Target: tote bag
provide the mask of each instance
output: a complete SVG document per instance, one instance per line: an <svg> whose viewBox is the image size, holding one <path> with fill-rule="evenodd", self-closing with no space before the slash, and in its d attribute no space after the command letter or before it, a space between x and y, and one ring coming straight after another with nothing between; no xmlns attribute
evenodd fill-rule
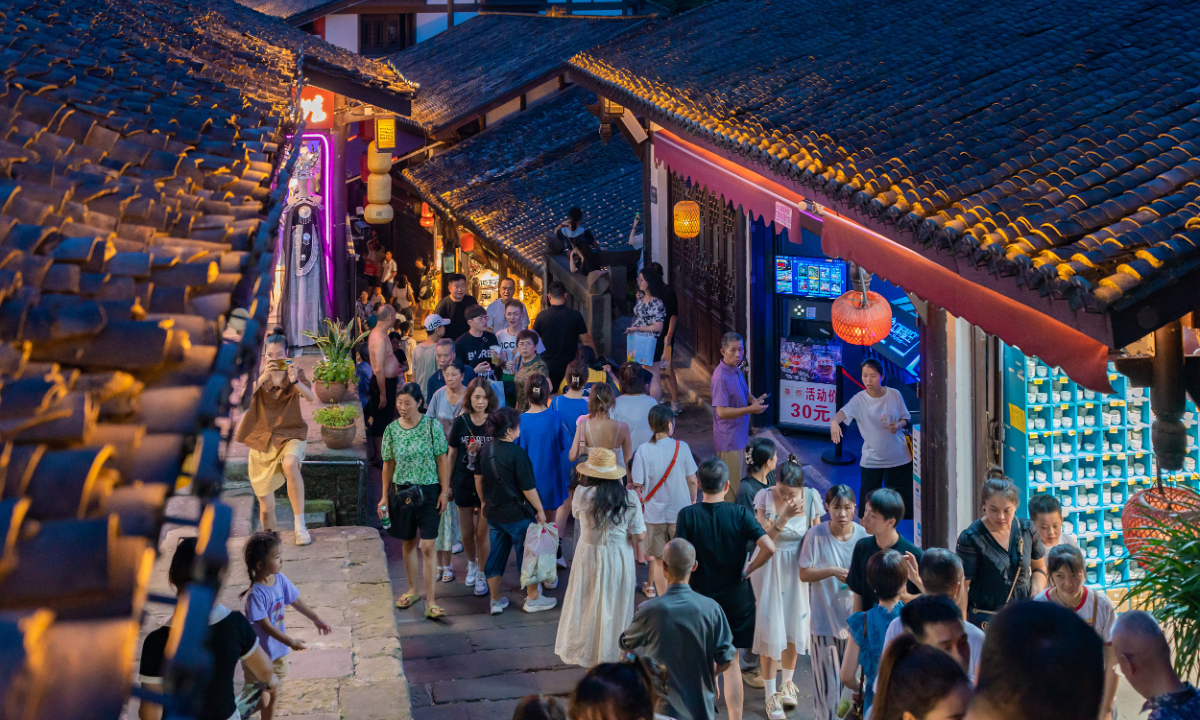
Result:
<svg viewBox="0 0 1200 720"><path fill-rule="evenodd" d="M657 338L649 335L634 334L627 337L627 361L636 363L645 366L650 366L653 362Z"/></svg>

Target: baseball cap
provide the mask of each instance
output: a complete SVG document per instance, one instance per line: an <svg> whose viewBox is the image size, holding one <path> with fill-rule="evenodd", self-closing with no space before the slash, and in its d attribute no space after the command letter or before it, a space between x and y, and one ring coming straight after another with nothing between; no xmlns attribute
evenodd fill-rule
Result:
<svg viewBox="0 0 1200 720"><path fill-rule="evenodd" d="M440 327L447 326L449 323L439 315L432 313L424 319L424 327L427 332L430 332Z"/></svg>

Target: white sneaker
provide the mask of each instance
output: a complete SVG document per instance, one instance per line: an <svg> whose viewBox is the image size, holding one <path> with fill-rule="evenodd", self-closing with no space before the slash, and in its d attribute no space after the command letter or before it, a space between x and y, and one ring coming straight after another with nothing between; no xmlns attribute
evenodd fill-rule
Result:
<svg viewBox="0 0 1200 720"><path fill-rule="evenodd" d="M556 577L552 580L544 582L542 585L545 589L552 590L557 588L558 584L558 578L556 574Z"/></svg>
<svg viewBox="0 0 1200 720"><path fill-rule="evenodd" d="M565 557L561 556L556 559L556 563L558 567L564 568L568 567L566 562Z"/></svg>
<svg viewBox="0 0 1200 720"><path fill-rule="evenodd" d="M474 596L483 596L488 594L489 588L486 579L482 570L477 570L474 588Z"/></svg>
<svg viewBox="0 0 1200 720"><path fill-rule="evenodd" d="M295 530L295 544L299 546L305 546L312 543L312 539L310 533L306 528L300 528Z"/></svg>
<svg viewBox="0 0 1200 720"><path fill-rule="evenodd" d="M798 705L799 690L793 681L787 681L780 686L781 704L785 710L795 709Z"/></svg>
<svg viewBox="0 0 1200 720"><path fill-rule="evenodd" d="M472 586L475 584L477 569L476 563L468 561L465 579L465 585Z"/></svg>
<svg viewBox="0 0 1200 720"><path fill-rule="evenodd" d="M782 706L782 693L776 693L766 699L765 709L769 720L786 720L786 715Z"/></svg>
<svg viewBox="0 0 1200 720"><path fill-rule="evenodd" d="M452 554L458 554L462 552L464 548L461 542L460 542L453 545L451 550Z"/></svg>
<svg viewBox="0 0 1200 720"><path fill-rule="evenodd" d="M502 598L499 601L490 601L490 614L495 615L501 614L503 610L509 606L509 602L508 598Z"/></svg>
<svg viewBox="0 0 1200 720"><path fill-rule="evenodd" d="M557 603L557 599L541 593L538 598L532 600L527 597L524 603L523 610L528 613L534 613L553 609Z"/></svg>

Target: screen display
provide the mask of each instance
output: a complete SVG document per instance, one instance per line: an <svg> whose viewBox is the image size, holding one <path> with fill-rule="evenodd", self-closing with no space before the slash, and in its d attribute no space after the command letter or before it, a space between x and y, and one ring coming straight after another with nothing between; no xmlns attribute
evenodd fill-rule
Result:
<svg viewBox="0 0 1200 720"><path fill-rule="evenodd" d="M835 299L847 291L847 266L844 261L831 259L807 257L776 256L776 293L815 298Z"/></svg>

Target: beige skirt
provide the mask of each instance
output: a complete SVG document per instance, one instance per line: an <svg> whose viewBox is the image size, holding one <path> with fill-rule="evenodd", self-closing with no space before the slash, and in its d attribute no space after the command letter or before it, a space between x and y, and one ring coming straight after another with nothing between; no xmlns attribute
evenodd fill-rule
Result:
<svg viewBox="0 0 1200 720"><path fill-rule="evenodd" d="M284 457L294 455L302 463L306 450L306 440L290 439L285 442L280 449L271 444L266 452L260 452L253 449L249 449L248 468L249 480L256 496L261 497L271 494L287 483L282 466Z"/></svg>

